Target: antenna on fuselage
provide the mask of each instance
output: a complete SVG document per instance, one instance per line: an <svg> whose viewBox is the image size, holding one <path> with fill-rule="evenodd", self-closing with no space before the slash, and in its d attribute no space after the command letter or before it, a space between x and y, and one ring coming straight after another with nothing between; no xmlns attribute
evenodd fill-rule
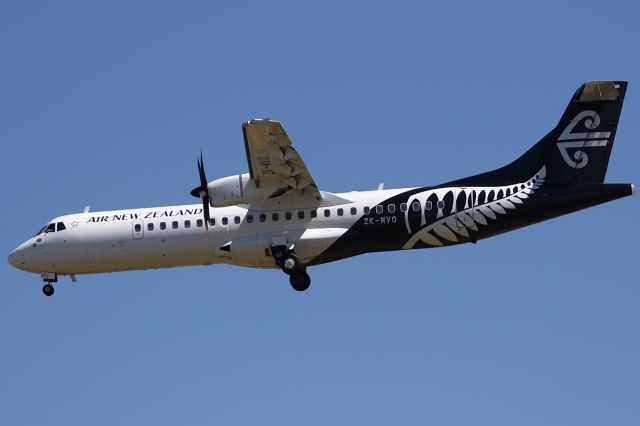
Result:
<svg viewBox="0 0 640 426"><path fill-rule="evenodd" d="M88 213L90 210L91 206L88 205L84 207L83 213Z"/></svg>

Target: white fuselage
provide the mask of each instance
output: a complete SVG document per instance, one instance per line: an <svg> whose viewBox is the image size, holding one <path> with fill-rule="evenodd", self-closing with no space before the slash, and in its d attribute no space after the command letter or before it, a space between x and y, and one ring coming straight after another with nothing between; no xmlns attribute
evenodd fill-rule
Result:
<svg viewBox="0 0 640 426"><path fill-rule="evenodd" d="M258 210L251 204L210 209L213 224L206 230L203 221L202 208L200 204L71 214L55 218L51 223L64 225L65 230L41 233L21 244L9 257L10 263L23 270L38 273L55 273L61 275L71 275L221 263L260 268L277 268L268 247L278 244L294 245L295 251L301 262L307 263L322 252L363 216L365 209L374 208L378 203L408 189L398 189L336 194L350 202L344 204L311 208Z"/></svg>

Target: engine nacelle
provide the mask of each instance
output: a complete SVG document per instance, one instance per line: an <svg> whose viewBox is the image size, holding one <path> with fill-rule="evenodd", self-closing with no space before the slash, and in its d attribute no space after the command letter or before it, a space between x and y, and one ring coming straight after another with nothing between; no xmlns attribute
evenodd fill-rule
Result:
<svg viewBox="0 0 640 426"><path fill-rule="evenodd" d="M258 187L255 180L251 178L249 173L229 176L212 181L207 184L211 207L223 207L243 204L262 203L267 203L280 195L286 195L289 190L303 190L310 183L303 179L284 178L278 181L264 180L260 181L260 186ZM349 203L353 201L324 191L320 191L321 198L301 192L297 193L306 207L323 207ZM272 208L278 209L280 205L271 205ZM194 196L198 197L197 193L191 192ZM265 208L269 210L269 204Z"/></svg>
<svg viewBox="0 0 640 426"><path fill-rule="evenodd" d="M263 191L256 187L255 181L251 179L249 173L243 174L235 175L222 178L209 182L207 186L211 199L211 205L214 207L221 207L242 204L263 202Z"/></svg>

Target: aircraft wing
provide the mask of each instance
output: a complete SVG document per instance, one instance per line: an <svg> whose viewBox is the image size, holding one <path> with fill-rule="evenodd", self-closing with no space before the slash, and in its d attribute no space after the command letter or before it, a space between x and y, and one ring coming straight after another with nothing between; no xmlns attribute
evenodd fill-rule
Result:
<svg viewBox="0 0 640 426"><path fill-rule="evenodd" d="M284 128L280 122L267 119L255 119L243 123L242 128L250 176L255 181L257 188L271 188L269 198L273 198L284 195L296 195L306 198L312 197L320 201L322 197L318 188L306 166L298 153L294 148Z"/></svg>

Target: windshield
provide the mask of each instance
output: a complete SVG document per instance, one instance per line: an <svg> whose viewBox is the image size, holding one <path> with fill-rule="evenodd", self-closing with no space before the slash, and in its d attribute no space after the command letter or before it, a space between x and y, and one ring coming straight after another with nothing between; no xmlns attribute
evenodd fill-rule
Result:
<svg viewBox="0 0 640 426"><path fill-rule="evenodd" d="M42 234L42 233L55 232L55 223L51 223L42 227L35 236Z"/></svg>

